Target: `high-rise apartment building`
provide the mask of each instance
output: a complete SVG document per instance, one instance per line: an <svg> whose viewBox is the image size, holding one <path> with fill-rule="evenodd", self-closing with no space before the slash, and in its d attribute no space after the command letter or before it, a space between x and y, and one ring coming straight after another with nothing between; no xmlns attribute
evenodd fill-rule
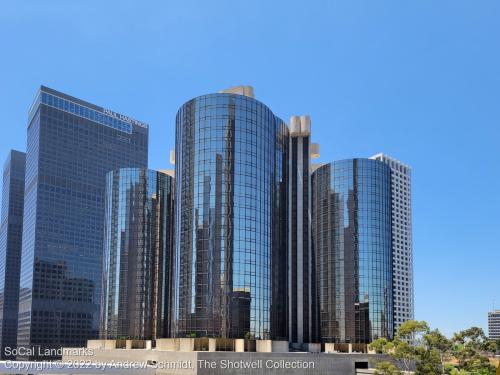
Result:
<svg viewBox="0 0 500 375"><path fill-rule="evenodd" d="M150 340L170 336L169 328L170 318L169 312L170 304L171 259L173 259L173 178L163 173L147 169L131 168L122 168L108 173L106 177L105 213L104 227L103 282L100 337L104 339L130 338Z"/></svg>
<svg viewBox="0 0 500 375"><path fill-rule="evenodd" d="M105 176L109 171L124 167L146 168L148 155L148 125L131 118L42 86L38 92L29 113L25 184L25 197L20 289L18 345L45 349L84 346L88 338L98 337L101 278L101 259L103 244Z"/></svg>
<svg viewBox="0 0 500 375"><path fill-rule="evenodd" d="M15 348L17 343L18 310L19 306L19 275L21 258L24 197L26 153L11 150L4 165L3 172L2 206L1 213L0 240L0 359L13 359L5 354L5 348Z"/></svg>
<svg viewBox="0 0 500 375"><path fill-rule="evenodd" d="M391 169L392 223L392 246L393 268L394 322L396 330L405 321L414 319L413 263L412 224L412 215L411 168L397 160L381 153L370 158L382 162L388 165Z"/></svg>
<svg viewBox="0 0 500 375"><path fill-rule="evenodd" d="M321 342L348 343L369 343L377 338L393 336L392 254L391 241L391 172L389 167L381 162L369 159L349 159L318 166L312 174L312 246L315 264L317 318L319 325Z"/></svg>
<svg viewBox="0 0 500 375"><path fill-rule="evenodd" d="M287 210L288 128L269 108L253 97L253 89L241 87L198 97L185 103L177 113L175 171L176 180L175 261L174 336L181 337L193 334L206 337L280 339L287 339Z"/></svg>
<svg viewBox="0 0 500 375"><path fill-rule="evenodd" d="M500 340L500 310L495 310L488 313L488 336L490 340Z"/></svg>

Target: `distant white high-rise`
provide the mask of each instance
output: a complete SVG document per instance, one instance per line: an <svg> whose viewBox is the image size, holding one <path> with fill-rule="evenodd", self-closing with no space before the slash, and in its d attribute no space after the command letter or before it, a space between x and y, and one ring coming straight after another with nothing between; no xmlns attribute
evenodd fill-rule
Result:
<svg viewBox="0 0 500 375"><path fill-rule="evenodd" d="M488 335L489 339L494 340L500 340L500 310L495 310L488 313Z"/></svg>
<svg viewBox="0 0 500 375"><path fill-rule="evenodd" d="M414 319L413 263L412 228L411 181L411 168L407 165L382 153L370 157L373 159L382 161L391 167L392 199L392 242L393 264L393 286L394 308L394 327L396 331L403 322Z"/></svg>

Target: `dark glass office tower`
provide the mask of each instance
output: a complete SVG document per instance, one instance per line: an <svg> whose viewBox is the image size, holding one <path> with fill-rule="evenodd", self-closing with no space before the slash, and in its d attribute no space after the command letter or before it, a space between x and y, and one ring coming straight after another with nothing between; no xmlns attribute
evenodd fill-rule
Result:
<svg viewBox="0 0 500 375"><path fill-rule="evenodd" d="M105 214L104 229L105 233L103 263L103 285L101 313L101 338L106 339L128 338L137 339L155 339L163 337L170 337L169 330L170 317L168 311L170 304L171 263L173 246L173 178L163 173L148 169L127 168L109 172L106 177Z"/></svg>
<svg viewBox="0 0 500 375"><path fill-rule="evenodd" d="M1 215L0 238L0 354L1 359L13 359L5 354L4 348L15 348L17 343L18 310L19 306L19 275L21 259L24 197L25 174L26 154L22 152L11 150L4 165L3 174L2 206Z"/></svg>
<svg viewBox="0 0 500 375"><path fill-rule="evenodd" d="M311 254L311 228L310 224L311 196L310 164L311 158L311 128L309 116L292 116L290 120L289 188L288 255L289 262L288 271L289 276L288 283L288 303L289 339L293 346L300 349L303 343L316 342L316 323L313 317L315 310L313 299L315 275L312 271L313 261Z"/></svg>
<svg viewBox="0 0 500 375"><path fill-rule="evenodd" d="M176 219L174 325L174 335L178 337L189 335L232 338L254 337L264 339L287 339L287 297L286 293L287 265L287 154L288 130L284 122L275 116L269 108L252 97L251 90L231 91L198 97L185 103L178 112L176 122Z"/></svg>
<svg viewBox="0 0 500 375"><path fill-rule="evenodd" d="M43 348L80 347L86 345L86 339L98 337L104 215L105 176L109 171L124 167L147 168L148 142L148 126L136 120L45 87L41 87L29 112L26 169L22 261L21 266L18 346L39 346Z"/></svg>
<svg viewBox="0 0 500 375"><path fill-rule="evenodd" d="M313 249L316 266L316 286L319 310L317 316L320 323L320 334L322 342L368 343L380 337L393 337L392 259L391 250L391 174L390 167L379 161L368 159L350 159L319 166L312 175L313 202L312 207Z"/></svg>

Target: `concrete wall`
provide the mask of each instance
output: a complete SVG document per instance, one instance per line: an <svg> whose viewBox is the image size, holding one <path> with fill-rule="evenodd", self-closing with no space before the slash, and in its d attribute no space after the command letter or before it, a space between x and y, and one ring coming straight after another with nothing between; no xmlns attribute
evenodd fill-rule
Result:
<svg viewBox="0 0 500 375"><path fill-rule="evenodd" d="M275 353L285 353L289 352L289 342L287 341L272 341L272 352Z"/></svg>
<svg viewBox="0 0 500 375"><path fill-rule="evenodd" d="M272 345L271 340L256 340L256 352L268 352L266 353L272 352Z"/></svg>
<svg viewBox="0 0 500 375"><path fill-rule="evenodd" d="M212 352L178 352L154 350L128 350L124 349L112 350L94 349L93 355L81 356L64 356L62 360L89 360L97 362L125 361L140 362L149 361L157 363L158 367L156 371L156 375L191 375L195 374L206 375L238 375L242 374L251 375L271 375L275 374L296 375L309 374L313 375L336 374L342 375L347 374L355 374L355 362L368 362L371 368L375 367L377 361L388 360L386 356L381 355L353 354L299 353L262 353ZM176 363L185 365L190 363L191 367L174 369L161 367L167 365L175 365ZM71 373L78 374L77 370Z"/></svg>
<svg viewBox="0 0 500 375"><path fill-rule="evenodd" d="M179 351L184 352L189 352L194 351L195 343L195 339L193 338L179 338Z"/></svg>
<svg viewBox="0 0 500 375"><path fill-rule="evenodd" d="M87 348L92 349L104 349L105 344L105 340L88 340L87 343Z"/></svg>
<svg viewBox="0 0 500 375"><path fill-rule="evenodd" d="M260 375L264 374L269 375L279 374L292 375L305 375L303 374L320 375L333 374L344 375L355 374L355 362L368 362L370 367L374 367L377 360L384 360L384 356L371 356L360 354L288 353L226 353L220 352L210 353L200 352L198 355L198 360L204 360L212 364L215 363L216 368L211 368L207 366L204 368L198 367L197 374L204 375L238 375L242 374L249 375ZM237 368L237 366L245 366L249 367L253 365L258 368ZM301 368L285 368L285 366L297 366ZM157 374L165 375L169 373L166 372Z"/></svg>
<svg viewBox="0 0 500 375"><path fill-rule="evenodd" d="M307 352L314 353L320 353L321 351L321 344L319 343L304 343L303 346L303 350Z"/></svg>
<svg viewBox="0 0 500 375"><path fill-rule="evenodd" d="M179 339L173 338L166 338L164 339L157 339L156 342L156 349L160 351L179 351L180 346Z"/></svg>
<svg viewBox="0 0 500 375"><path fill-rule="evenodd" d="M323 346L322 351L326 353L334 353L336 352L335 345L334 343L325 343L321 345Z"/></svg>

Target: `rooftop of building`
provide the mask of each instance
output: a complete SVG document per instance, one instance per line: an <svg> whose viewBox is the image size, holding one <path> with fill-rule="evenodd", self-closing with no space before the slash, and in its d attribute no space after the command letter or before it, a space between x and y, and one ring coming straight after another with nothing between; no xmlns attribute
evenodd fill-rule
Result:
<svg viewBox="0 0 500 375"><path fill-rule="evenodd" d="M404 163L399 160L392 157L384 153L378 153L370 157L370 159L379 159L379 158L394 162L395 163L404 167L410 170L412 169L409 165Z"/></svg>
<svg viewBox="0 0 500 375"><path fill-rule="evenodd" d="M37 105L40 101L40 97L42 93L44 93L60 98L87 108L101 113L104 115L126 122L132 125L136 125L144 128L148 128L150 126L146 123L138 120L129 116L121 114L111 110L94 104L75 97L56 90L43 85L41 85L37 92L28 112L29 114L29 118L31 119L33 112Z"/></svg>

